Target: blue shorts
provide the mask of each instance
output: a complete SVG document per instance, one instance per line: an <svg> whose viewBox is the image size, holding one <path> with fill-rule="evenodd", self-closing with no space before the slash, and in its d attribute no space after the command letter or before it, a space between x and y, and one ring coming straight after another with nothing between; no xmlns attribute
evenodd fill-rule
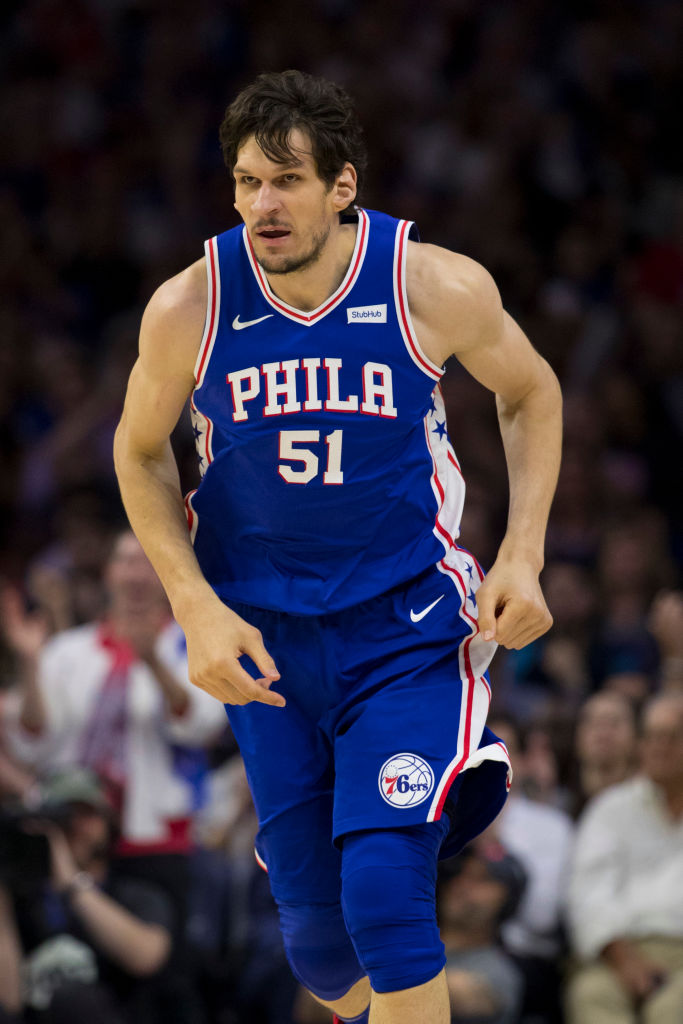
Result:
<svg viewBox="0 0 683 1024"><path fill-rule="evenodd" d="M292 876L298 863L310 876L312 860L318 863L347 832L392 828L439 820L445 810L452 824L441 855L451 855L486 827L503 806L512 776L506 748L485 726L491 692L486 671L496 647L478 636L475 593L483 574L468 552L453 548L447 557L409 582L352 608L320 616L297 616L231 603L232 608L261 632L282 677L273 687L287 698L285 709L254 703L226 708L242 754L259 821L258 852L270 872L274 895L289 898L299 891ZM257 677L256 667L245 657L244 666Z"/></svg>

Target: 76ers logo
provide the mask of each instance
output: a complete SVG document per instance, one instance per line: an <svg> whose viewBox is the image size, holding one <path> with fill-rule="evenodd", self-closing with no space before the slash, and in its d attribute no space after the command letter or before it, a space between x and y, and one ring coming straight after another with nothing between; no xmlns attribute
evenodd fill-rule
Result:
<svg viewBox="0 0 683 1024"><path fill-rule="evenodd" d="M434 784L434 774L429 765L419 756L409 753L401 753L391 757L382 767L378 781L380 792L385 801L395 807L413 807L426 800L432 791Z"/></svg>

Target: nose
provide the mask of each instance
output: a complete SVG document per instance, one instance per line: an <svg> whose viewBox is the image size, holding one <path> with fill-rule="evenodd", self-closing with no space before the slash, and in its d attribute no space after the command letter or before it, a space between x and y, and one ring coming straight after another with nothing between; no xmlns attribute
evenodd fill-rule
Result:
<svg viewBox="0 0 683 1024"><path fill-rule="evenodd" d="M263 182L254 197L252 204L252 209L254 213L260 216L265 216L276 212L280 207L280 201L276 190L268 182Z"/></svg>

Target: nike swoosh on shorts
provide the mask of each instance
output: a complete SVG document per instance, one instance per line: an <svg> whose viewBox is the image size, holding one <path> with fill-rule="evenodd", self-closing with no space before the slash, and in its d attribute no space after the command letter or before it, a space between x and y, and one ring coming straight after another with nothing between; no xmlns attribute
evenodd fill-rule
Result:
<svg viewBox="0 0 683 1024"><path fill-rule="evenodd" d="M412 608L410 611L410 617L412 622L416 623L426 616L445 595L442 594L433 602L419 613L415 613Z"/></svg>
<svg viewBox="0 0 683 1024"><path fill-rule="evenodd" d="M241 330L259 323L273 316L275 314L268 314L259 318L249 321L242 322L239 318L239 313L234 319L232 323L232 328L235 330Z"/></svg>

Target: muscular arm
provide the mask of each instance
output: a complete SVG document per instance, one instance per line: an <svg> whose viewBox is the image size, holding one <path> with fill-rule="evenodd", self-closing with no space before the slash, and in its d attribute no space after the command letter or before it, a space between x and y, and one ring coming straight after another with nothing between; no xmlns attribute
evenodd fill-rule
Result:
<svg viewBox="0 0 683 1024"><path fill-rule="evenodd" d="M494 392L508 470L510 498L507 528L495 563L477 595L480 628L484 637L514 648L522 647L547 630L552 622L537 581L542 568L545 530L559 470L561 446L561 396L558 381L547 362L536 352L517 324L503 309L498 291L490 275L471 259L431 246L410 246L408 268L408 293L417 335L427 355L438 365L454 354L475 379Z"/></svg>
<svg viewBox="0 0 683 1024"><path fill-rule="evenodd" d="M204 324L206 297L205 269L202 260L160 287L152 298L144 314L141 328L139 357L131 373L122 418L115 436L114 457L122 498L133 529L153 565L167 593L176 618L187 635L190 680L223 702L241 704L254 700L282 707L285 699L266 688L279 676L258 632L219 601L202 574L190 541L177 468L170 442L171 433L194 386L194 368ZM255 682L241 666L238 657L248 653L264 676Z"/></svg>

